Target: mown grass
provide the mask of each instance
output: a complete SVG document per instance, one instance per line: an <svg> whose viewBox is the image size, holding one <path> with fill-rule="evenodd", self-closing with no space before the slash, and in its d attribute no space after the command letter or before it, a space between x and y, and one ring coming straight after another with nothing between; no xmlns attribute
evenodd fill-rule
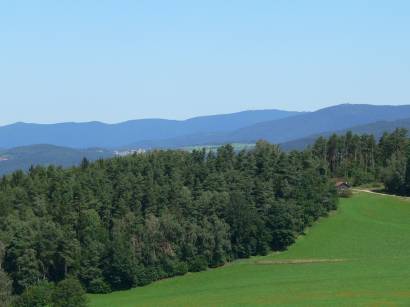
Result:
<svg viewBox="0 0 410 307"><path fill-rule="evenodd" d="M145 287L104 295L91 295L90 299L92 307L175 306L267 306L274 305L305 306L410 306L410 201L390 196L385 196L366 193L359 193L348 199L342 199L339 210L326 219L322 219L307 231L307 235L300 237L288 251L234 262L224 267L157 282Z"/></svg>

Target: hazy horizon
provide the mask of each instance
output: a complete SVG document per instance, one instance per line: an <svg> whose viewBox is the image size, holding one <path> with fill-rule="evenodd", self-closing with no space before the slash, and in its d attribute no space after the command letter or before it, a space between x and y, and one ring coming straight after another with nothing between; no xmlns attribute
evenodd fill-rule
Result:
<svg viewBox="0 0 410 307"><path fill-rule="evenodd" d="M219 113L205 114L184 118L179 119L173 118L149 117L139 118L131 118L121 121L112 122L108 121L94 120L93 119L84 121L72 121L72 120L57 122L32 122L20 121L4 124L0 124L0 127L21 123L28 124L41 124L48 125L66 123L87 123L96 122L106 124L117 124L129 121L138 120L150 120L154 119L174 121L183 121L195 118L212 116L233 114L245 112L260 111L273 110L291 112L301 112L299 113L308 112L314 112L325 108L332 107L345 104L352 105L364 105L387 106L397 106L410 105L410 104L377 104L379 105L373 104L351 103L341 103L339 104L325 106L322 108L311 110L290 110L271 108L273 109L252 109L233 111L235 112Z"/></svg>
<svg viewBox="0 0 410 307"><path fill-rule="evenodd" d="M410 5L407 1L345 1L338 3L317 0L288 2L260 0L255 2L239 1L208 1L204 2L178 1L89 1L80 3L69 1L24 1L0 3L0 35L2 42L0 53L0 126L20 122L48 123L97 121L113 123L134 119L149 118L183 119L211 114L233 113L244 110L275 109L295 111L310 111L347 102L369 104L410 104L410 93L407 88L410 81L410 42L407 38L410 28L410 21L407 17Z"/></svg>

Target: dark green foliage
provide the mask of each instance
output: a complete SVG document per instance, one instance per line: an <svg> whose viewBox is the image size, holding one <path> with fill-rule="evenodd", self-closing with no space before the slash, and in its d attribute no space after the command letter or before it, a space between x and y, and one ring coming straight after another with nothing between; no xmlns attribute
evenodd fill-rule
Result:
<svg viewBox="0 0 410 307"><path fill-rule="evenodd" d="M206 259L202 256L197 256L195 257L189 261L188 265L191 272L198 272L206 270L208 268L208 264Z"/></svg>
<svg viewBox="0 0 410 307"><path fill-rule="evenodd" d="M44 281L43 281L26 289L17 299L13 304L13 307L45 307L51 304L51 299L54 288L54 284Z"/></svg>
<svg viewBox="0 0 410 307"><path fill-rule="evenodd" d="M164 259L162 266L167 276L171 277L173 276L177 276L186 274L188 271L188 267L187 263L181 261L168 259ZM208 265L208 263L205 264Z"/></svg>
<svg viewBox="0 0 410 307"><path fill-rule="evenodd" d="M13 302L13 307L45 307L49 306L56 307L76 307L87 306L87 300L84 289L78 280L72 277L68 277L68 278L58 283L55 287L53 283L42 281L25 289L23 293Z"/></svg>
<svg viewBox="0 0 410 307"><path fill-rule="evenodd" d="M6 307L10 306L12 297L11 298L12 284L11 280L4 271L0 269L0 307Z"/></svg>
<svg viewBox="0 0 410 307"><path fill-rule="evenodd" d="M89 282L87 289L90 293L99 293L104 294L102 293L107 293L111 292L111 288L109 284L101 277L102 278L96 278Z"/></svg>
<svg viewBox="0 0 410 307"><path fill-rule="evenodd" d="M358 185L365 183L374 181L377 177L379 173L378 163L379 151L378 145L372 135L355 135L348 131L345 135L333 135L327 139L322 137L318 138L312 147L312 151L315 156L323 161L326 161L331 176L348 178L353 184Z"/></svg>
<svg viewBox="0 0 410 307"><path fill-rule="evenodd" d="M62 281L57 284L55 289L52 294L52 307L83 307L87 306L87 299L86 294L82 286L78 280L72 277L70 277Z"/></svg>
<svg viewBox="0 0 410 307"><path fill-rule="evenodd" d="M12 282L8 275L5 273L2 267L2 260L4 256L4 246L2 242L0 240L0 307L9 307L12 301Z"/></svg>
<svg viewBox="0 0 410 307"><path fill-rule="evenodd" d="M324 162L332 177L344 177L350 181L355 185L377 181L383 181L387 192L402 195L410 195L410 143L407 137L407 130L403 129L397 129L391 133L384 133L377 144L373 136L369 135L354 135L350 132L343 136L332 135L329 139L319 138L311 149L313 154Z"/></svg>
<svg viewBox="0 0 410 307"><path fill-rule="evenodd" d="M272 249L277 250L281 250L286 249L286 247L292 244L295 240L297 232L296 227L297 229L295 215L297 216L301 214L295 206L291 204L287 204L283 202L276 202L272 204L272 205L268 213L272 239L271 244ZM298 215L295 214L296 211Z"/></svg>
<svg viewBox="0 0 410 307"><path fill-rule="evenodd" d="M12 282L11 280L4 271L0 268L0 307L6 307L10 306L12 297Z"/></svg>
<svg viewBox="0 0 410 307"><path fill-rule="evenodd" d="M71 279L61 282L71 276L76 277L88 292L101 293L148 284L156 280L222 265L233 259L265 254L272 250L286 249L304 229L321 216L336 208L337 196L322 160L309 151L283 154L278 147L259 141L254 150L236 153L231 146L222 146L216 153L203 151L156 151L145 154L92 162L84 160L78 168L34 167L27 173L17 172L0 180L0 237L5 243L4 269L12 276L15 294L31 295L40 281L47 280L58 284L52 298L67 296L78 283Z"/></svg>

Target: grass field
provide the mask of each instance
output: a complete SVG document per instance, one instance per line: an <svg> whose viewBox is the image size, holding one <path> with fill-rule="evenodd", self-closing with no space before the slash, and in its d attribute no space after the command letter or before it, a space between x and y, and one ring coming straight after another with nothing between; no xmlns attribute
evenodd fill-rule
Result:
<svg viewBox="0 0 410 307"><path fill-rule="evenodd" d="M360 193L349 199L342 199L339 210L330 217L318 222L286 252L234 262L224 267L157 282L145 287L104 295L90 295L91 307L170 306L259 306L280 305L293 306L410 306L410 200L405 200L392 196L386 196L364 193Z"/></svg>

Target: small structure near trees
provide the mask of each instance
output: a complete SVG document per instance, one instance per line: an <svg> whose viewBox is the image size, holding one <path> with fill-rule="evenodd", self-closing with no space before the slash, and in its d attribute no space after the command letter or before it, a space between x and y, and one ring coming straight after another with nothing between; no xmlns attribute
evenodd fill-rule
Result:
<svg viewBox="0 0 410 307"><path fill-rule="evenodd" d="M352 195L351 186L351 185L344 181L337 181L335 185L339 196L344 197L349 197Z"/></svg>

